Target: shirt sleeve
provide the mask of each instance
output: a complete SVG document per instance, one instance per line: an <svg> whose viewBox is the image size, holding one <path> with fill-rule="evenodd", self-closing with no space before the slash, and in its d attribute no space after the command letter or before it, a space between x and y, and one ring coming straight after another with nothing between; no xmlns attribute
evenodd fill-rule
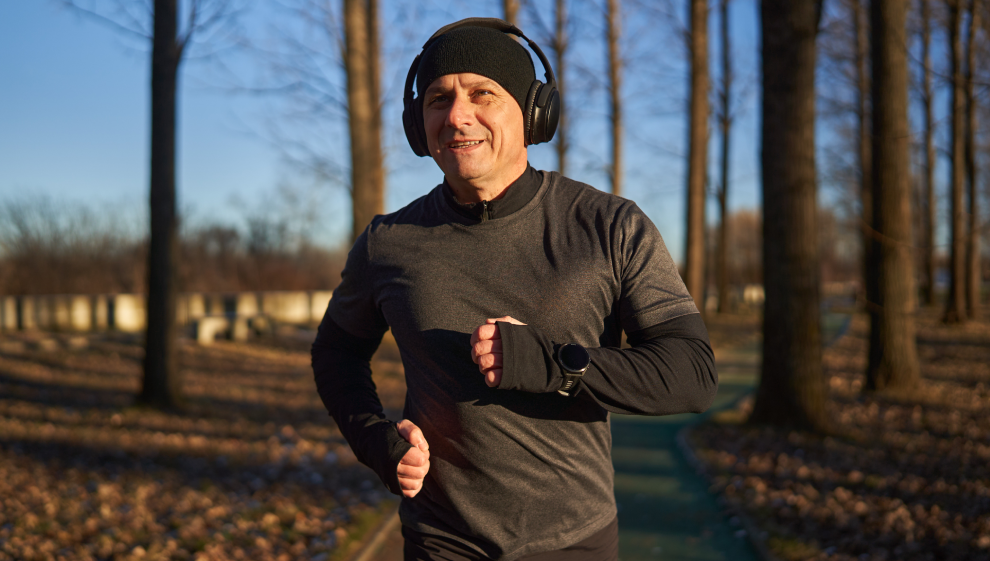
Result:
<svg viewBox="0 0 990 561"><path fill-rule="evenodd" d="M623 205L616 217L618 228L612 240L614 259L619 260L621 292L618 302L620 324L628 335L681 316L699 312L681 277L656 226L633 202L629 201Z"/></svg>
<svg viewBox="0 0 990 561"><path fill-rule="evenodd" d="M411 447L399 433L395 424L386 418L373 380L370 361L388 327L375 304L371 285L368 281L367 229L352 248L342 275L342 281L334 293L312 347L312 364L317 390L324 404L358 459L376 472L390 493L401 494L396 471L399 461Z"/></svg>
<svg viewBox="0 0 990 561"><path fill-rule="evenodd" d="M701 413L711 405L718 388L718 377L707 332L700 315L695 313L675 318L629 335L630 348L588 348L592 363L578 383L579 393L585 393L605 409L613 412L644 415L665 415L681 413ZM503 375L499 388L541 393L555 392L563 383L563 374L554 357L562 343L552 341L539 329L499 322L503 351Z"/></svg>
<svg viewBox="0 0 990 561"><path fill-rule="evenodd" d="M616 215L616 228L612 241L614 259L618 260L621 289L617 303L621 327L627 334L632 348L589 348L591 364L577 386L608 411L647 415L664 415L689 412L701 413L710 406L717 391L718 378L706 327L656 227L632 201L625 203ZM538 329L499 322L503 353L503 373L499 388L543 393L556 391L564 380L555 358L557 349L567 341L553 341Z"/></svg>
<svg viewBox="0 0 990 561"><path fill-rule="evenodd" d="M380 339L389 327L375 298L375 280L371 257L371 245L369 238L375 224L373 221L357 239L348 255L345 267L341 274L341 282L333 293L327 312L336 324L352 335L364 339Z"/></svg>

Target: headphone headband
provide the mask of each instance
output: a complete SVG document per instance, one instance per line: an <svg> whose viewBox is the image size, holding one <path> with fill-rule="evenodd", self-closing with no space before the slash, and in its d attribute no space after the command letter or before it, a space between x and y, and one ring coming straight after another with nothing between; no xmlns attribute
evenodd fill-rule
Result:
<svg viewBox="0 0 990 561"><path fill-rule="evenodd" d="M407 138L415 153L420 156L428 156L428 150L425 146L425 138L423 134L421 108L416 107L415 93L413 89L422 56L437 39L448 32L463 27L481 27L494 29L504 33L514 35L526 41L531 50L536 54L544 68L545 85L535 81L527 102L528 107L523 108L528 138L533 127L542 127L543 130L530 139L534 143L545 142L551 139L556 128L559 111L559 98L554 72L546 56L537 44L527 37L518 27L498 18L473 17L464 19L444 26L434 33L424 44L421 51L415 58L408 72L404 89L404 101L403 121ZM540 119L534 119L534 113L539 113Z"/></svg>

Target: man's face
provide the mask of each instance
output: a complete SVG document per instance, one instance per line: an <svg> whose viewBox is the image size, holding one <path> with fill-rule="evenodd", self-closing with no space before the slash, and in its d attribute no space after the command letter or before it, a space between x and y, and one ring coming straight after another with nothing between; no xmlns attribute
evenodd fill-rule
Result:
<svg viewBox="0 0 990 561"><path fill-rule="evenodd" d="M424 121L430 154L451 182L459 180L477 187L492 185L504 187L518 178L520 165L525 170L526 156L523 115L519 105L509 93L493 80L475 73L456 73L437 78L424 93Z"/></svg>

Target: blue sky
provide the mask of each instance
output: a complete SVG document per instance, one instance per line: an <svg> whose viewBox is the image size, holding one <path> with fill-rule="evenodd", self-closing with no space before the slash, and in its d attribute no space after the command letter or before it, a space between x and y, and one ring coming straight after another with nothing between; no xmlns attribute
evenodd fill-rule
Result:
<svg viewBox="0 0 990 561"><path fill-rule="evenodd" d="M139 222L146 205L148 184L149 82L147 50L106 27L61 8L52 0L0 1L0 200L39 195L60 201L120 212ZM218 220L237 224L247 211L260 212L274 201L280 185L303 191L321 217L313 233L319 242L331 246L341 243L349 230L348 198L339 186L320 184L297 171L266 131L281 117L286 102L275 98L243 95L217 85L214 65L193 59L182 63L179 101L178 197L180 206L190 222ZM623 93L626 124L626 196L636 201L657 224L676 260L683 251L686 121L684 54L666 23L632 14L625 21L629 67ZM401 12L398 0L384 2L382 11L387 34L383 83L389 97L384 109L388 174L387 211L393 211L426 192L443 177L431 160L413 156L401 132L401 81L413 56L432 31L448 22L472 15L498 16L499 0L472 4L473 14L465 11L461 2L433 0L414 13ZM575 2L575 52L571 82L588 91L575 102L573 135L577 137L569 175L606 191L609 187L602 169L608 154L605 99L595 79L605 49L600 34L600 14L591 2ZM733 50L745 92L733 141L731 207L755 207L758 200L756 85L757 9L749 0L732 3ZM256 0L244 23L256 37L270 37L267 25L282 16ZM342 121L325 125L324 149L338 153L342 164L347 162ZM531 147L530 161L539 168L552 169L556 165L552 146ZM225 61L235 74L256 75L260 61L239 55ZM522 13L520 27L540 43L531 13ZM711 19L713 72L717 72L717 17ZM709 158L714 170L719 158L713 141Z"/></svg>

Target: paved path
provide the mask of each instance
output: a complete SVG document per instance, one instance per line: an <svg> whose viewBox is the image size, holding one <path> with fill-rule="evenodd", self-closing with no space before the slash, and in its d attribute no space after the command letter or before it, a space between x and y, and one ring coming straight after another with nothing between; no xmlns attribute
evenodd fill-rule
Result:
<svg viewBox="0 0 990 561"><path fill-rule="evenodd" d="M738 527L730 525L712 495L707 492L707 482L695 472L678 448L677 435L685 426L702 421L708 415L731 406L751 391L757 380L759 353L756 346L716 353L720 384L715 403L705 415L679 415L663 417L639 417L619 415L612 416L613 462L616 471L615 494L619 505L620 561L660 560L669 561L755 561L760 559Z"/></svg>

